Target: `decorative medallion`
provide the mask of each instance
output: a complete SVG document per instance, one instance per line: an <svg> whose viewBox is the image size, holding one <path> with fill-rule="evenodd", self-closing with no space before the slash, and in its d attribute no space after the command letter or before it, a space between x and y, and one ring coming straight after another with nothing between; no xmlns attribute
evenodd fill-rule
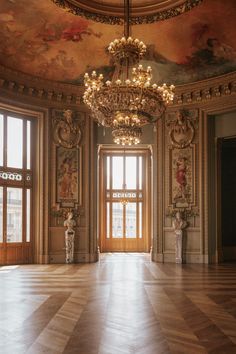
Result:
<svg viewBox="0 0 236 354"><path fill-rule="evenodd" d="M186 148L192 144L194 138L196 123L196 118L194 115L195 112L190 112L189 110L185 109L180 109L176 114L176 118L172 120L167 120L167 125L170 129L169 133L170 139L173 148L174 147L180 149Z"/></svg>
<svg viewBox="0 0 236 354"><path fill-rule="evenodd" d="M168 19L179 15L190 10L200 4L204 0L174 0L168 1L164 0L154 1L147 1L137 2L131 6L131 24L136 24L151 23ZM82 16L93 21L105 23L113 25L123 23L122 17L123 19L124 9L121 1L96 1L92 0L88 1L80 0L51 0L58 6L63 8L72 13L79 16Z"/></svg>
<svg viewBox="0 0 236 354"><path fill-rule="evenodd" d="M54 143L59 146L70 149L79 145L81 138L81 130L77 121L73 121L73 113L70 109L62 111L57 111L57 114L54 115L53 120L53 135Z"/></svg>

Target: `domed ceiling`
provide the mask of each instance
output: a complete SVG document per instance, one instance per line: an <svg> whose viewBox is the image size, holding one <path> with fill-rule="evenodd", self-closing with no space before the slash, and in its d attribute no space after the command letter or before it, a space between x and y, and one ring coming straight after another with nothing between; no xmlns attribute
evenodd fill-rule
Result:
<svg viewBox="0 0 236 354"><path fill-rule="evenodd" d="M123 36L123 26L118 24L108 24L115 21L104 12L110 10L115 14L120 8L122 1L117 0L83 1L75 0L71 1L55 0L0 0L0 64L8 68L50 80L78 84L83 84L83 74L95 69L108 77L112 75L113 65L107 52L107 46L113 39ZM187 7L190 1L168 0L170 1L133 0L134 7L133 12L137 14L142 7L143 15L142 24L132 25L132 37L136 37L143 41L148 47L147 54L143 63L152 66L154 75L154 81L181 84L192 82L224 74L236 70L236 0L214 0L192 1L196 5L189 12ZM76 7L81 15L75 15ZM90 8L82 8L88 4ZM99 11L94 15L96 7Z"/></svg>

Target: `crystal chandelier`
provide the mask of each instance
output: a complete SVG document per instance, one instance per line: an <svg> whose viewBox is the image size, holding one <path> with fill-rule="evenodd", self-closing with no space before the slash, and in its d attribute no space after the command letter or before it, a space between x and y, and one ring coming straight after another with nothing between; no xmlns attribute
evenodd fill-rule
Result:
<svg viewBox="0 0 236 354"><path fill-rule="evenodd" d="M145 70L141 64L135 67L143 57L146 51L146 47L144 43L138 39L134 39L129 35L130 11L129 0L124 0L124 36L120 39L116 39L108 45L108 50L115 63L115 70L111 81L104 82L103 74L97 75L96 71L92 72L91 77L87 72L84 77L84 81L86 89L83 97L85 102L89 107L93 114L93 118L100 124L105 127L110 127L112 131L113 140L116 144L127 145L139 144L142 134L142 126L146 124L155 122L164 112L167 104L173 101L174 93L173 95L174 85L168 86L164 83L161 87L156 84L151 84L152 74L152 70L149 65Z"/></svg>

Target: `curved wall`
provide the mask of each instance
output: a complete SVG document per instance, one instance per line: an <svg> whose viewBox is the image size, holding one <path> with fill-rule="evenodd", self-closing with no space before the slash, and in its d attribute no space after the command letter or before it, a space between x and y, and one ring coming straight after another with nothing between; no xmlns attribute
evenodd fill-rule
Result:
<svg viewBox="0 0 236 354"><path fill-rule="evenodd" d="M168 108L164 120L158 120L155 136L151 127L145 128L144 143L153 145L153 198L154 202L153 217L153 241L152 256L154 261L165 262L175 262L174 239L172 226L173 216L176 211L176 191L178 187L176 179L176 161L183 156L188 161L187 180L189 187L186 206L180 205L181 210L186 209L186 216L189 224L185 234L185 261L189 263L205 263L218 261L216 242L216 233L210 223L216 224L215 216L209 217L210 204L215 190L211 180L212 173L214 166L211 162L213 143L209 144L212 127L210 123L210 118L213 114L217 119L218 115L236 111L236 74L232 73L218 78L176 88L176 96L174 104ZM59 211L64 209L57 199L56 189L58 183L57 172L57 148L53 140L54 122L55 115L62 115L64 109L71 109L81 129L82 137L79 144L80 154L78 165L81 171L81 176L79 189L80 201L74 206L78 213L75 248L75 262L92 262L98 260L97 247L97 190L97 144L104 144L104 139L100 130L96 128L87 110L82 103L82 95L81 88L71 85L55 84L41 80L31 79L27 76L18 75L11 71L0 71L0 105L32 111L36 113L42 111L48 117L45 131L43 129L44 139L48 140L48 144L41 148L40 157L48 170L48 175L39 176L44 187L40 192L43 196L44 204L41 210L45 210L43 222L47 232L41 232L38 243L46 245L40 250L36 249L35 262L63 263L65 259L64 252L64 235L63 218ZM194 136L189 146L182 148L174 147L170 136L171 124L176 121L178 112L184 107L189 113L190 120L194 126ZM47 154L43 149L48 149Z"/></svg>

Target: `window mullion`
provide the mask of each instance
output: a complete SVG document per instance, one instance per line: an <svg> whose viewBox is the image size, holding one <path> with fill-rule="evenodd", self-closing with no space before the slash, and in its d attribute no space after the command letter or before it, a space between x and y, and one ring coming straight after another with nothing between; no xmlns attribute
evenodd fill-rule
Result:
<svg viewBox="0 0 236 354"><path fill-rule="evenodd" d="M3 116L4 117L3 122L3 128L4 136L3 155L3 167L7 167L7 117L5 112Z"/></svg>
<svg viewBox="0 0 236 354"><path fill-rule="evenodd" d="M26 159L27 153L27 133L26 129L27 129L26 123L27 125L27 120L25 119L23 119L23 147L22 151L23 157L22 162L23 160L23 171L26 171L27 165L26 166L27 161L27 157Z"/></svg>

